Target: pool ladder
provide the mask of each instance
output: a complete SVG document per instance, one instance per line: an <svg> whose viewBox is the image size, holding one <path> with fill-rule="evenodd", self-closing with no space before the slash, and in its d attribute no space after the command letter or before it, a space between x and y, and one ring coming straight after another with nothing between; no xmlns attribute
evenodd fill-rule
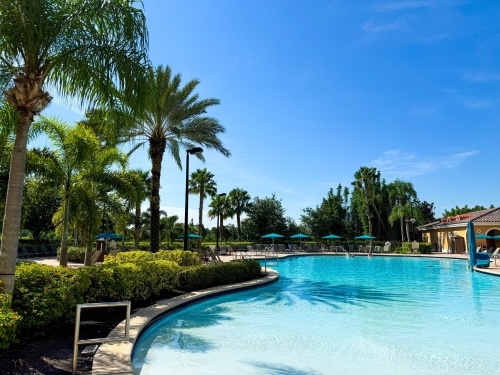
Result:
<svg viewBox="0 0 500 375"><path fill-rule="evenodd" d="M343 252L344 252L347 257L353 257L351 253L347 250L345 249L341 246L337 246L337 250L339 247L342 251Z"/></svg>

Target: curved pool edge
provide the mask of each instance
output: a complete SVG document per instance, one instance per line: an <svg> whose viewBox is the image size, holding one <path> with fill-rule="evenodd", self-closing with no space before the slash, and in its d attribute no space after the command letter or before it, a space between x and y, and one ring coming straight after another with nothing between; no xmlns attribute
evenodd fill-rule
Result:
<svg viewBox="0 0 500 375"><path fill-rule="evenodd" d="M135 343L145 329L167 313L171 312L190 304L209 298L225 294L263 286L277 281L279 277L279 273L268 267L266 276L246 282L215 287L189 293L168 299L158 301L156 304L141 309L131 315L129 334L129 339L122 341L102 344L93 359L92 371L92 375L125 374L134 375L131 359ZM125 337L125 319L115 327L107 337Z"/></svg>

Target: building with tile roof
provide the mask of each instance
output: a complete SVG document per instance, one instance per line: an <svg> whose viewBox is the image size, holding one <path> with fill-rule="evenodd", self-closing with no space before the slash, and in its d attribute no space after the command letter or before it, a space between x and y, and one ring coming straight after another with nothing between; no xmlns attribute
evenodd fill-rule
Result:
<svg viewBox="0 0 500 375"><path fill-rule="evenodd" d="M500 235L500 207L484 210L448 217L444 217L436 221L418 227L422 237L423 242L430 243L433 245L433 251L453 253L465 253L468 251L467 246L467 226L470 221L474 223L475 235L484 234L490 236L496 236ZM476 246L488 249L500 247L500 239L484 239L476 238Z"/></svg>

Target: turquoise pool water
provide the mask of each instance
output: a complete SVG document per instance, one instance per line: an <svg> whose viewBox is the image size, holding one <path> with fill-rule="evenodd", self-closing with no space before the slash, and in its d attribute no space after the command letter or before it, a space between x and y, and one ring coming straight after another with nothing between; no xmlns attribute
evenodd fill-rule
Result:
<svg viewBox="0 0 500 375"><path fill-rule="evenodd" d="M166 316L148 329L135 346L133 362L136 372L144 375L155 374L245 374L301 375L310 374L400 375L404 374L469 375L500 374L500 278L469 272L466 261L450 260L379 257L296 257L282 260L276 268L280 273L280 280L269 286L203 301Z"/></svg>

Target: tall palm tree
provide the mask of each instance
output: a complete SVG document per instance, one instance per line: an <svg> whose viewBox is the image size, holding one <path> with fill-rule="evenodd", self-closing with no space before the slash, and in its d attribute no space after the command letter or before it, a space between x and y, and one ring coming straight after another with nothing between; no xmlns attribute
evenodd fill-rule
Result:
<svg viewBox="0 0 500 375"><path fill-rule="evenodd" d="M114 147L102 148L98 139L95 137L94 149L81 166L78 174L75 178L75 182L73 186L75 193L73 196L78 204L78 215L81 220L81 225L86 246L85 265L91 265L92 249L92 245L99 229L99 219L103 217L100 211L100 203L107 199L107 195L110 190L116 190L122 183L122 181L114 169L116 166L123 168L127 167L128 159L126 155Z"/></svg>
<svg viewBox="0 0 500 375"><path fill-rule="evenodd" d="M251 200L249 193L245 190L240 188L235 188L230 191L227 196L231 214L236 215L237 223L238 238L238 242L242 241L241 240L241 215L249 211Z"/></svg>
<svg viewBox="0 0 500 375"><path fill-rule="evenodd" d="M209 218L216 218L219 214L219 231L221 238L224 228L224 219L225 219L231 216L230 208L228 203L229 201L226 196L215 195L209 205L209 210L207 213Z"/></svg>
<svg viewBox="0 0 500 375"><path fill-rule="evenodd" d="M119 173L119 177L122 181L122 184L118 190L118 191L131 206L134 211L133 217L134 225L134 241L135 247L139 247L139 245L141 234L141 203L150 196L150 181L149 172L138 169L135 170L129 170Z"/></svg>
<svg viewBox="0 0 500 375"><path fill-rule="evenodd" d="M111 99L110 88L117 83L122 91L129 93L139 93L143 75L137 73L143 70L146 61L147 33L145 18L142 10L134 5L135 1L111 0L102 1L92 0L73 1L61 0L0 0L0 91L5 92L6 99L19 114L11 160L9 182L5 206L5 219L3 225L3 236L0 251L0 278L7 293L12 294L14 286L14 275L19 235L28 134L35 116L39 114L48 106L53 98L46 89L51 88L64 98L76 97L83 103L107 102Z"/></svg>
<svg viewBox="0 0 500 375"><path fill-rule="evenodd" d="M168 246L169 245L171 244L172 236L172 232L173 232L179 218L176 214L172 216L165 216L161 218L161 227L166 233Z"/></svg>
<svg viewBox="0 0 500 375"><path fill-rule="evenodd" d="M411 182L407 182L397 179L388 185L389 193L389 199L393 204L393 205L389 219L390 222L400 221L401 241L404 242L405 238L404 222L409 220L413 213L413 208L409 202L417 198L417 194ZM406 230L408 240L410 240L409 227L408 222Z"/></svg>
<svg viewBox="0 0 500 375"><path fill-rule="evenodd" d="M191 194L199 194L199 214L198 235L202 236L203 224L203 208L204 200L208 197L214 197L217 193L217 186L214 180L214 175L205 168L201 169L198 169L191 174L191 178L188 185L189 187L188 192Z"/></svg>
<svg viewBox="0 0 500 375"><path fill-rule="evenodd" d="M33 162L38 165L38 173L43 175L50 176L53 180L54 184L60 184L62 195L63 213L60 261L61 266L67 266L68 256L68 239L70 208L70 198L72 194L72 189L74 174L82 165L94 150L95 145L98 141L94 133L88 128L84 126L71 127L67 124L56 119L42 116L32 125L36 129L40 129L46 133L52 144L53 153L47 154L47 153L32 155Z"/></svg>
<svg viewBox="0 0 500 375"><path fill-rule="evenodd" d="M225 128L215 119L204 115L208 108L219 104L219 100L214 98L200 99L194 91L199 83L199 80L191 80L185 86L181 86L181 74L173 76L170 66L165 68L160 65L155 69L149 68L144 81L145 88L142 92L144 106L135 112L136 121L134 125L136 137L149 145L148 153L152 163L150 208L151 220L151 240L150 245L151 251L155 252L159 250L159 229L160 217L159 213L160 201L159 196L161 169L163 157L166 151L173 157L179 167L182 168L181 157L180 153L181 149L190 149L195 145L199 145L209 149L213 149L221 153L225 156L230 156L230 152L224 147L217 134L225 132ZM202 154L196 154L199 159L204 160ZM126 96L122 96L126 102Z"/></svg>

